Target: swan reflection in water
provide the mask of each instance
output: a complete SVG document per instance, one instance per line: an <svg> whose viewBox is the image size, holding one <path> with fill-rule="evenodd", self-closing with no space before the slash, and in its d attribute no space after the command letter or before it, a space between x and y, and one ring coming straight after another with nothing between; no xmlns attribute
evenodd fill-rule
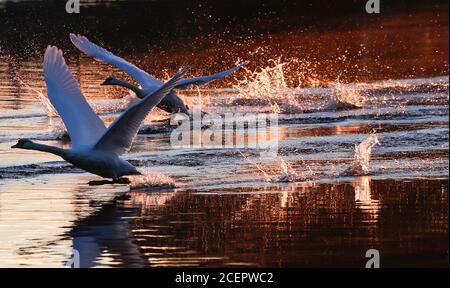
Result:
<svg viewBox="0 0 450 288"><path fill-rule="evenodd" d="M70 231L69 235L72 239L72 248L79 252L80 268L86 268L107 266L128 267L143 267L148 266L148 262L143 256L138 246L133 241L133 230L130 226L129 220L141 216L141 210L151 206L163 205L175 196L175 191L163 193L150 193L133 191L126 194L131 200L125 203L119 199L102 204L100 210L76 222L74 228Z"/></svg>

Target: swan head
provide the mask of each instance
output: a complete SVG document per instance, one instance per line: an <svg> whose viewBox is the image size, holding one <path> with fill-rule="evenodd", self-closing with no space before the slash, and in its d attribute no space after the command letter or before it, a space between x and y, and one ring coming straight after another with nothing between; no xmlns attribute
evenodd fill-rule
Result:
<svg viewBox="0 0 450 288"><path fill-rule="evenodd" d="M31 140L27 139L19 139L17 143L18 144L16 144L10 147L12 148L29 149L32 147L30 146L34 143Z"/></svg>
<svg viewBox="0 0 450 288"><path fill-rule="evenodd" d="M173 107L172 109L172 113L183 113L187 115L190 115L189 108L183 101L180 97L173 92L172 92L168 94L173 94L174 97L172 98L173 104L172 102Z"/></svg>
<svg viewBox="0 0 450 288"><path fill-rule="evenodd" d="M103 86L108 85L117 85L117 79L113 76L112 75L107 78L105 80L101 85Z"/></svg>

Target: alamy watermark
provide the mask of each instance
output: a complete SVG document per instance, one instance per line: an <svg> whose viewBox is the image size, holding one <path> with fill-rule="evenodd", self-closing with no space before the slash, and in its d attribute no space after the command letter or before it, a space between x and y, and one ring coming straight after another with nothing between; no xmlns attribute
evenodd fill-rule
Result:
<svg viewBox="0 0 450 288"><path fill-rule="evenodd" d="M370 259L366 262L365 268L380 268L380 254L378 250L376 249L370 249L366 251L365 257Z"/></svg>
<svg viewBox="0 0 450 288"><path fill-rule="evenodd" d="M184 114L179 113L172 116L170 124L178 127L173 130L170 136L170 143L173 148L214 149L222 148L237 149L254 149L258 151L261 158L276 158L278 151L278 114L264 113L225 113L223 116L215 113L202 113L200 106L194 106L192 116L190 117Z"/></svg>
<svg viewBox="0 0 450 288"><path fill-rule="evenodd" d="M376 14L380 13L380 0L368 0L366 3L365 8L366 12L370 14L376 13Z"/></svg>
<svg viewBox="0 0 450 288"><path fill-rule="evenodd" d="M80 0L68 0L66 3L65 8L67 13L71 14L74 13L80 13Z"/></svg>
<svg viewBox="0 0 450 288"><path fill-rule="evenodd" d="M367 0L365 7L366 12L370 14L372 14L376 13L376 14L380 13L380 0ZM67 13L71 14L76 13L80 13L80 0L67 0L65 8Z"/></svg>

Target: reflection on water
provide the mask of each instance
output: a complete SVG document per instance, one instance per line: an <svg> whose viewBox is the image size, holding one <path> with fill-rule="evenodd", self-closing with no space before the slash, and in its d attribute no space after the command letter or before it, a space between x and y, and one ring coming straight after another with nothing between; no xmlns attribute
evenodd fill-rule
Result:
<svg viewBox="0 0 450 288"><path fill-rule="evenodd" d="M371 180L370 177L366 176L361 176L352 181L352 184L354 188L355 194L355 201L358 206L362 207L373 206L377 206L377 202L372 200L371 195L370 184Z"/></svg>
<svg viewBox="0 0 450 288"><path fill-rule="evenodd" d="M64 236L68 227L73 226L77 219L85 217L96 210L101 204L94 204L90 201L97 201L101 203L111 198L111 193L114 189L107 187L98 189L95 193L88 187L79 185L80 181L87 181L85 176L58 175L44 176L29 180L17 181L12 180L2 182L0 186L0 237L2 245L0 245L1 267L29 266L34 267L62 267L67 259L65 255L72 246L72 241ZM48 187L48 183L52 183L52 188Z"/></svg>
<svg viewBox="0 0 450 288"><path fill-rule="evenodd" d="M217 195L191 192L161 193L130 192L131 199L115 204L105 204L98 213L81 221L73 234L74 245L80 245L88 255L85 260L94 263L86 266L140 266L163 267L199 266L216 267L220 266L295 267L311 266L318 267L337 265L363 267L365 251L370 248L378 249L383 257L382 266L444 266L448 264L448 256L440 253L448 246L448 180L415 180L409 181L373 180L366 176L354 179L351 183L325 184L299 187L271 186L249 194L234 193ZM431 240L434 245L426 245ZM397 253L406 249L406 253Z"/></svg>
<svg viewBox="0 0 450 288"><path fill-rule="evenodd" d="M370 248L378 249L383 257L382 266L448 266L448 258L444 252L448 244L448 180L372 180L367 176L355 178L351 183L261 186L252 193L199 193L187 191L152 193L141 191L129 191L130 200L112 200L119 189L93 192L67 183L80 180L66 175L52 176L52 184L58 184L58 189L50 193L48 189L40 190L38 185L47 185L45 179L32 183L38 186L29 191L29 183L22 184L22 193L10 192L17 183L9 183L1 186L0 232L3 245L0 251L3 266L61 266L66 262L65 254L72 247L80 251L81 267L162 267L205 266L209 267L230 266L283 267L364 266L364 252ZM45 196L38 191L46 191Z"/></svg>
<svg viewBox="0 0 450 288"><path fill-rule="evenodd" d="M134 243L130 237L131 232L129 228L128 218L136 216L138 209L117 209L115 203L107 203L101 205L100 210L76 222L73 230L68 234L72 239L72 248L78 250L80 257L80 268L101 267L118 267L122 266L129 267L141 267L145 265L144 261L139 250L139 246Z"/></svg>

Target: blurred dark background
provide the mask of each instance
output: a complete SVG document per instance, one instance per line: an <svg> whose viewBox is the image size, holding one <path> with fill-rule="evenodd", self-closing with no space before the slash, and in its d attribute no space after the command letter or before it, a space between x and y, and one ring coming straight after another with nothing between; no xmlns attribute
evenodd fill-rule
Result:
<svg viewBox="0 0 450 288"><path fill-rule="evenodd" d="M65 12L66 0L24 1L7 1L0 6L0 43L8 48L22 50L27 54L42 50L48 43L42 39L54 39L52 42L65 48L68 32L77 32L94 36L100 40L114 39L114 43L121 47L128 47L135 50L147 50L149 44L154 48L163 48L175 41L180 46L192 44L196 37L210 34L223 35L223 39L216 39L216 41L234 41L249 37L300 29L307 30L347 30L354 26L364 25L388 14L409 13L440 6L447 5L448 1L435 0L409 1L391 1L381 0L381 15L367 14L364 9L367 0L311 0L307 1L285 0L175 0L85 1L81 0L81 14L69 14ZM129 45L132 43L145 43L145 45ZM216 43L201 43L205 45Z"/></svg>
<svg viewBox="0 0 450 288"><path fill-rule="evenodd" d="M378 78L439 75L448 74L448 1L439 0L399 1L381 0L381 14L367 14L365 10L366 0L310 0L306 1L270 0L157 0L105 1L81 0L81 14L68 14L65 10L66 0L26 1L0 1L0 53L12 55L18 60L41 56L47 44L57 45L73 56L76 50L67 38L70 32L80 33L101 44L115 52L146 67L153 66L174 69L181 64L192 63L199 67L206 66L218 69L232 65L239 59L258 61L253 68L259 67L269 59L280 57L291 58L308 58L309 62L319 63L315 70L325 79L335 79L340 73L353 79L357 76L366 79ZM335 60L343 56L348 59L359 58L351 63L352 67L344 67L346 63L337 65ZM408 57L412 62L405 67L405 63L395 63L399 57ZM355 63L361 66L375 66L357 71L353 68ZM424 63L415 63L416 59L422 59ZM260 48L264 53L253 53Z"/></svg>

